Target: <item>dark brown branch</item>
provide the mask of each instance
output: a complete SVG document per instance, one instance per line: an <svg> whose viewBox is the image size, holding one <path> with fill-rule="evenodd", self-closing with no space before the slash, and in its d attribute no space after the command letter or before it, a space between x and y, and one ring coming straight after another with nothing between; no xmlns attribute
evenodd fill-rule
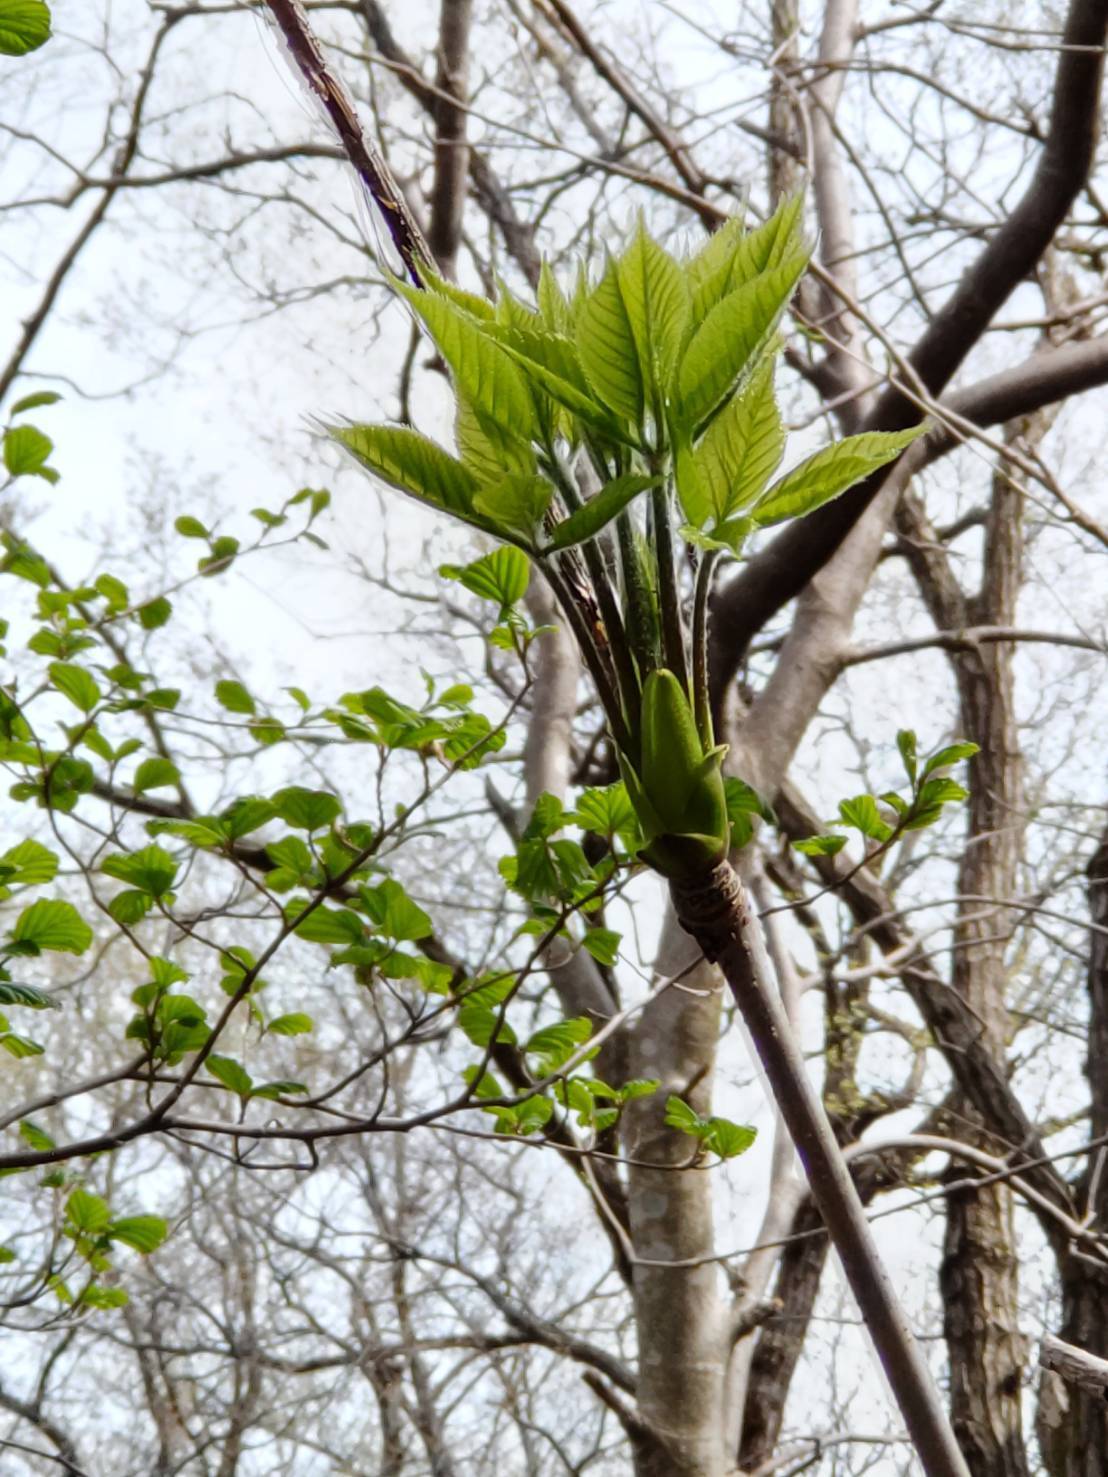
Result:
<svg viewBox="0 0 1108 1477"><path fill-rule="evenodd" d="M298 0L266 0L286 41L291 57L313 95L321 102L353 167L379 209L394 244L414 284L422 286L422 273L434 263L432 254L387 163L363 131L353 100L335 73L329 67Z"/></svg>
<svg viewBox="0 0 1108 1477"><path fill-rule="evenodd" d="M878 1253L859 1195L822 1105L809 1078L784 1005L774 985L759 925L753 916L742 883L729 864L723 863L710 875L688 886L671 883L671 893L679 921L712 961L717 963L736 1001L770 1083L774 1098L804 1167L808 1183L891 1386L926 1477L970 1477L928 1368Z"/></svg>
<svg viewBox="0 0 1108 1477"><path fill-rule="evenodd" d="M1044 147L1029 187L1004 224L994 234L944 306L937 313L907 361L930 395L939 395L981 337L997 309L1034 268L1064 220L1089 171L1094 152L1108 18L1108 0L1071 0L1054 84L1052 113ZM891 471L888 467L807 518L792 523L744 567L720 594L717 604L717 683L726 683L753 636L800 591L826 563L885 484ZM886 390L861 430L896 430L919 420L916 404L895 385Z"/></svg>
<svg viewBox="0 0 1108 1477"><path fill-rule="evenodd" d="M1012 1151L1012 1161L1028 1184L1052 1203L1071 1215L1074 1209L1068 1184L1048 1159L1040 1137L1013 1092L1006 1074L985 1044L981 1022L969 1006L923 959L906 959L899 966L900 977L945 1058L955 1080L995 1134ZM866 869L854 869L842 854L811 859L825 885L833 887L884 954L898 954L910 940L880 882ZM793 787L786 784L773 801L782 831L793 840L818 833L820 822ZM1043 1231L1057 1244L1059 1230L1053 1217L1042 1216Z"/></svg>

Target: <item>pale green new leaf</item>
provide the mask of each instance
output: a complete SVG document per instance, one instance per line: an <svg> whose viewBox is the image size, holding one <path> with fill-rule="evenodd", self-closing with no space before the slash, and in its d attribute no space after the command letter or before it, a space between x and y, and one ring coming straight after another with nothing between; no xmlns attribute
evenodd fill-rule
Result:
<svg viewBox="0 0 1108 1477"><path fill-rule="evenodd" d="M428 288L480 321L491 321L495 316L495 310L492 304L486 299L469 292L426 268L422 268L420 273L421 279Z"/></svg>
<svg viewBox="0 0 1108 1477"><path fill-rule="evenodd" d="M764 364L754 372L747 387L726 405L712 422L695 454L698 477L718 525L723 523L755 501L776 469L784 452L785 436L775 397L773 380L774 357L767 354Z"/></svg>
<svg viewBox="0 0 1108 1477"><path fill-rule="evenodd" d="M474 508L497 528L516 533L529 543L533 543L535 536L552 498L552 487L545 479L537 475L514 474L483 488L474 498Z"/></svg>
<svg viewBox="0 0 1108 1477"><path fill-rule="evenodd" d="M557 525L546 550L561 550L580 544L597 535L640 493L656 485L660 478L629 475L616 478L608 483L567 518Z"/></svg>
<svg viewBox="0 0 1108 1477"><path fill-rule="evenodd" d="M452 374L456 387L480 413L515 434L528 438L537 431L534 406L522 376L502 347L486 334L476 319L443 297L397 282L396 287L422 319Z"/></svg>
<svg viewBox="0 0 1108 1477"><path fill-rule="evenodd" d="M803 196L799 194L785 201L764 224L747 233L739 220L728 221L718 230L688 265L687 270L693 291L694 321L699 324L710 310L725 296L769 269L781 266L795 257L806 260L806 250L800 230Z"/></svg>
<svg viewBox="0 0 1108 1477"><path fill-rule="evenodd" d="M799 257L772 269L727 295L712 309L694 335L683 358L679 372L680 416L691 431L704 422L727 396L775 326L803 271L807 258Z"/></svg>
<svg viewBox="0 0 1108 1477"><path fill-rule="evenodd" d="M753 509L752 516L759 526L764 527L807 514L844 492L881 467L896 459L905 448L927 429L921 425L902 432L888 433L872 432L848 438L813 455L773 485Z"/></svg>
<svg viewBox="0 0 1108 1477"><path fill-rule="evenodd" d="M58 869L58 856L36 840L27 838L0 854L0 880L5 885L40 885L52 881Z"/></svg>
<svg viewBox="0 0 1108 1477"><path fill-rule="evenodd" d="M665 396L668 391L691 327L691 298L685 274L675 260L648 235L640 222L631 245L617 264L618 284L637 349L643 381Z"/></svg>
<svg viewBox="0 0 1108 1477"><path fill-rule="evenodd" d="M544 259L541 266L537 292L537 303L540 316L547 327L555 333L566 334L570 331L571 317L569 304L556 280L548 262Z"/></svg>
<svg viewBox="0 0 1108 1477"><path fill-rule="evenodd" d="M328 427L330 434L353 454L359 462L378 477L421 501L486 531L494 531L487 519L474 511L473 500L479 487L478 478L459 461L426 437L406 428L360 425Z"/></svg>
<svg viewBox="0 0 1108 1477"><path fill-rule="evenodd" d="M11 939L17 943L31 944L38 950L83 954L92 942L92 930L73 905L66 901L41 899L23 910L11 932Z"/></svg>
<svg viewBox="0 0 1108 1477"><path fill-rule="evenodd" d="M605 406L598 401L584 373L575 348L571 341L560 336L517 332L504 348L539 392L606 437L627 439L620 423Z"/></svg>
<svg viewBox="0 0 1108 1477"><path fill-rule="evenodd" d="M599 284L581 302L576 314L576 342L581 363L589 382L603 403L624 420L636 426L642 421L644 402L644 387L634 333L620 287L616 263L611 261Z"/></svg>
<svg viewBox="0 0 1108 1477"><path fill-rule="evenodd" d="M110 1240L124 1244L144 1255L148 1255L155 1251L164 1241L168 1232L168 1226L163 1218L151 1215L140 1215L116 1219L106 1228Z"/></svg>
<svg viewBox="0 0 1108 1477"><path fill-rule="evenodd" d="M534 474L537 460L529 441L514 434L478 411L463 394L457 397L455 421L455 441L463 463L481 484L497 481L509 473Z"/></svg>
<svg viewBox="0 0 1108 1477"><path fill-rule="evenodd" d="M691 291L694 323L698 324L727 288L732 262L736 251L745 233L745 224L742 215L736 215L723 223L685 264L685 272Z"/></svg>
<svg viewBox="0 0 1108 1477"><path fill-rule="evenodd" d="M799 257L807 261L808 254L801 232L804 197L802 191L786 199L766 222L744 236L740 242L732 260L728 289L732 290L768 270L782 265Z"/></svg>

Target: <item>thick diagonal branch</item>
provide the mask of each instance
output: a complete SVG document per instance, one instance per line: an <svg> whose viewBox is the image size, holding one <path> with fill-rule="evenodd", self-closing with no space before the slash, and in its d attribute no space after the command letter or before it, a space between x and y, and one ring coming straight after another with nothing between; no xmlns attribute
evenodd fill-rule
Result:
<svg viewBox="0 0 1108 1477"><path fill-rule="evenodd" d="M919 1347L879 1256L861 1202L839 1146L811 1082L782 1003L772 983L772 974L757 920L753 917L742 883L728 863L723 863L709 876L690 886L670 884L678 919L723 974L743 1016L805 1170L810 1185L927 1477L970 1477Z"/></svg>

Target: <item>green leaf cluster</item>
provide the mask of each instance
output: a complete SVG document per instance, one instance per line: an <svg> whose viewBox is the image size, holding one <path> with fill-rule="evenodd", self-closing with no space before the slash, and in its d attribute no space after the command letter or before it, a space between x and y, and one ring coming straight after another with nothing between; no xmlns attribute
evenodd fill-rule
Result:
<svg viewBox="0 0 1108 1477"><path fill-rule="evenodd" d="M846 845L847 837L841 831L853 829L858 833L871 858L885 851L906 833L928 828L939 820L946 806L963 802L968 796L968 791L945 772L953 766L974 756L979 750L977 743L961 740L943 745L921 760L918 754L918 740L914 731L905 729L897 734L897 746L908 781L908 794L892 790L877 795L865 793L840 801L838 818L829 823L839 830L794 841L795 849L808 856L834 856Z"/></svg>
<svg viewBox="0 0 1108 1477"><path fill-rule="evenodd" d="M640 226L592 285L583 278L568 298L545 267L532 305L501 286L496 302L486 302L427 272L422 287L393 283L432 340L450 374L455 398L455 449L448 450L407 427L332 424L330 433L365 469L415 499L492 537L502 546L469 565L443 571L482 598L496 602L503 622L527 589L530 561L538 562L570 622L603 704L648 863L668 878L696 875L727 854L733 820L721 774L722 750L714 744L707 688L706 627L713 561L722 553L738 554L753 532L814 511L895 458L920 431L854 436L815 453L774 481L786 444L774 390L774 365L783 343L781 323L809 258L798 195L751 232L731 221L691 256L679 261ZM516 858L508 880L526 896L564 899L574 890L577 859L561 840L531 837ZM676 545L683 536L703 566L695 578L691 630L683 612L688 598ZM749 839L750 811L739 811L737 840Z"/></svg>

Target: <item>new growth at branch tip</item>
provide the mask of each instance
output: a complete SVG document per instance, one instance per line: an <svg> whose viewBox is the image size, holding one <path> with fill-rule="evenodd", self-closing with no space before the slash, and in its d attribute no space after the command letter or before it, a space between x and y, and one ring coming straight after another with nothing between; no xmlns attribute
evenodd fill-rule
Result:
<svg viewBox="0 0 1108 1477"><path fill-rule="evenodd" d="M545 576L575 637L604 709L608 731L646 842L640 856L662 876L685 881L711 871L728 854L730 831L721 765L725 750L715 742L708 693L708 616L715 571L762 529L806 515L897 456L924 428L851 437L828 446L777 477L786 441L774 389L774 367L782 348L782 319L810 257L802 229L803 198L795 195L754 230L730 220L698 250L679 260L638 225L626 247L592 283L582 265L567 292L544 263L534 303L518 298L503 282L493 303L425 270L420 288L392 279L448 368L455 396L455 453L408 427L334 423L327 430L366 470L414 499L516 550Z"/></svg>

